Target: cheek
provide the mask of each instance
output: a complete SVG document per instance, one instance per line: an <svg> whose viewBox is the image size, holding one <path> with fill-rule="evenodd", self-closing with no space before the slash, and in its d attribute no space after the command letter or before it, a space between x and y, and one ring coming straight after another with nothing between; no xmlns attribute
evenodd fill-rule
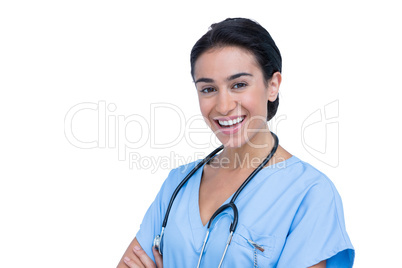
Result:
<svg viewBox="0 0 402 268"><path fill-rule="evenodd" d="M209 113L210 113L211 109L211 107L209 106L211 106L209 102L205 100L199 99L199 105L201 113L203 117L207 118Z"/></svg>
<svg viewBox="0 0 402 268"><path fill-rule="evenodd" d="M267 103L264 97L266 96L261 96L261 94L251 94L253 95L249 95L242 99L242 104L243 108L247 109L252 117L255 117L255 119L260 118L266 118L267 116Z"/></svg>
<svg viewBox="0 0 402 268"><path fill-rule="evenodd" d="M246 97L242 99L243 106L245 106L249 108L253 113L259 113L264 110L264 106L266 106L265 100L261 95L257 94L253 95L249 95Z"/></svg>

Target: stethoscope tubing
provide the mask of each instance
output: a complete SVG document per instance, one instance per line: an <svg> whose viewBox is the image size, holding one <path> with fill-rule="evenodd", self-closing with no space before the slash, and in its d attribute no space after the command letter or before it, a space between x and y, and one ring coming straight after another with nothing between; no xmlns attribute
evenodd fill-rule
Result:
<svg viewBox="0 0 402 268"><path fill-rule="evenodd" d="M234 194L230 202L230 203L234 203L238 196L241 192L252 179L268 162L270 160L277 150L277 148L279 144L279 140L277 136L272 132L271 133L275 142L273 147L270 153L263 161L247 178L237 190Z"/></svg>
<svg viewBox="0 0 402 268"><path fill-rule="evenodd" d="M223 205L217 209L211 217L208 223L207 231L201 251L198 262L197 267L201 266L200 265L207 241L210 233L209 229L215 217L225 210L230 207L233 211L233 221L230 226L230 233L226 245L225 249L219 264L218 268L221 266L229 245L234 232L236 229L238 221L238 209L234 203L237 198L242 191L246 186L253 178L270 160L277 150L279 144L279 140L277 136L272 132L271 133L274 139L274 144L272 149L268 156L264 159L262 163L253 171L236 191L231 199L229 203ZM156 236L154 241L154 245L158 250L162 256L162 240L164 232L171 209L174 201L177 195L182 187L201 166L210 161L213 156L225 147L221 145L195 166L186 176L175 189L171 197L163 222L162 227L161 234Z"/></svg>
<svg viewBox="0 0 402 268"><path fill-rule="evenodd" d="M167 209L166 212L162 226L162 228L166 227L171 208L176 197L180 190L183 186L200 167L210 160L213 156L224 148L224 146L222 145L216 149L212 152L205 158L196 165L190 172L180 183L176 188L172 195Z"/></svg>

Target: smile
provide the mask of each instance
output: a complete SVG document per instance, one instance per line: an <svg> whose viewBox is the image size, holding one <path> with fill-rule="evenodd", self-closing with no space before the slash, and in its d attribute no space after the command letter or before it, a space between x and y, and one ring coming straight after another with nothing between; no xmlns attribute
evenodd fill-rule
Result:
<svg viewBox="0 0 402 268"><path fill-rule="evenodd" d="M217 120L220 126L225 127L231 127L242 122L243 121L245 117L243 116L241 116L232 120Z"/></svg>
<svg viewBox="0 0 402 268"><path fill-rule="evenodd" d="M244 114L243 116L233 117L222 118L214 119L216 126L218 127L219 133L226 135L232 135L236 133L241 129L246 117Z"/></svg>

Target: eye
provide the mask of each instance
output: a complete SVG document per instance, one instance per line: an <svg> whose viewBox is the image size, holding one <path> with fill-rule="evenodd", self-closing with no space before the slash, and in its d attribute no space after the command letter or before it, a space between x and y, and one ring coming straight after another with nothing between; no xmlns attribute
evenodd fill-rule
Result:
<svg viewBox="0 0 402 268"><path fill-rule="evenodd" d="M216 91L215 88L211 87L206 87L208 88L204 88L199 91L202 93L206 93L204 94Z"/></svg>
<svg viewBox="0 0 402 268"><path fill-rule="evenodd" d="M240 83L238 83L234 84L233 88L235 89L239 89L244 87L248 85L247 84L242 82Z"/></svg>

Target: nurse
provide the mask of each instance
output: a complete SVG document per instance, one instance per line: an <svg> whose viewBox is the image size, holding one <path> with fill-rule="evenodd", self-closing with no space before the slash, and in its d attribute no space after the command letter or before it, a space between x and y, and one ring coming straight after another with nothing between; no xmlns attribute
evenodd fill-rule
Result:
<svg viewBox="0 0 402 268"><path fill-rule="evenodd" d="M119 263L117 267L197 267L209 220L219 207L229 202L238 188L267 156L275 145L274 135L269 131L267 123L276 113L279 102L278 94L281 81L281 55L269 33L257 23L248 19L236 18L213 24L206 34L197 41L191 52L191 72L198 95L200 109L205 121L225 148L197 170L180 190L171 208L163 239L163 257L153 247L154 237L159 234L172 193L180 182L201 160L181 166L171 171L145 215L139 231ZM290 153L279 144L273 156L240 193L234 203L238 210L238 224L226 253L221 267L267 267L292 268L353 267L354 250L346 231L341 199L335 187L328 177L310 165ZM218 267L225 248L234 213L229 209L219 214L211 223L210 232L199 267Z"/></svg>

